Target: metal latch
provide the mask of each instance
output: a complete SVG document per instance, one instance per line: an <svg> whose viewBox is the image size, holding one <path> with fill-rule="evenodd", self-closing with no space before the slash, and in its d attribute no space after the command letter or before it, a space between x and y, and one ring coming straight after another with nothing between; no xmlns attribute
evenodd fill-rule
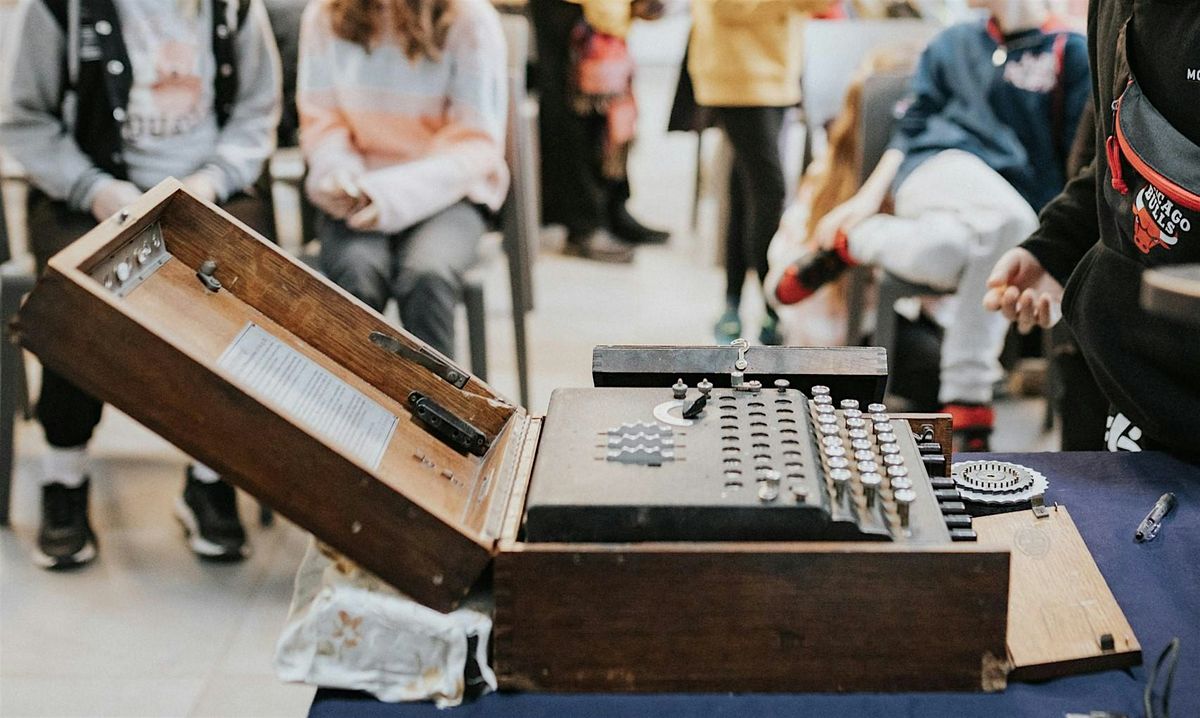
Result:
<svg viewBox="0 0 1200 718"><path fill-rule="evenodd" d="M141 232L133 239L113 252L89 270L89 275L117 297L125 297L152 276L156 271L173 257L167 250L160 225L155 223Z"/></svg>
<svg viewBox="0 0 1200 718"><path fill-rule="evenodd" d="M412 410L414 418L428 431L459 452L483 456L491 446L485 434L468 422L460 418L430 398L414 390L408 397L408 402Z"/></svg>
<svg viewBox="0 0 1200 718"><path fill-rule="evenodd" d="M434 374L457 388L462 389L466 384L469 378L469 374L461 370L440 354L424 347L417 349L412 348L398 339L382 332L372 331L369 338L371 342L385 351L398 355L427 369Z"/></svg>
<svg viewBox="0 0 1200 718"><path fill-rule="evenodd" d="M1041 519L1049 516L1049 511L1045 504L1045 499L1044 494L1035 494L1031 499L1031 510L1035 517Z"/></svg>
<svg viewBox="0 0 1200 718"><path fill-rule="evenodd" d="M736 338L730 345L738 350L738 357L730 374L730 386L736 391L749 391L756 392L762 389L762 383L756 380L745 382L745 372L748 367L746 356L749 348L749 342L743 338Z"/></svg>

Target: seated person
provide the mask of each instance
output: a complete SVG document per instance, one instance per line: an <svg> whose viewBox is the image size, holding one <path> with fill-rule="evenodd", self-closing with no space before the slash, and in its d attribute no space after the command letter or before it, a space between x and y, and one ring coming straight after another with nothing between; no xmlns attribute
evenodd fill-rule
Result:
<svg viewBox="0 0 1200 718"><path fill-rule="evenodd" d="M1064 186L1066 159L1090 86L1084 37L1047 28L1049 17L1046 0L1012 3L1005 0L973 0L991 9L988 22L956 25L937 36L923 53L913 83L912 99L898 121L891 146L857 194L822 218L814 233L815 242L845 263L874 265L902 279L954 294L942 303L935 318L944 330L941 352L939 400L953 417L960 444L966 450L986 450L993 423L992 386L1003 376L999 360L1008 322L981 309L988 273L998 257L1024 239L1037 225L1037 212ZM793 266L776 289L779 299L797 301L813 291L811 274ZM878 213L890 190L894 200L894 216Z"/></svg>
<svg viewBox="0 0 1200 718"><path fill-rule="evenodd" d="M301 146L308 164L307 195L324 214L320 232L322 269L334 281L375 310L382 311L391 297L397 300L402 323L406 329L447 356L454 354L454 318L463 274L476 260L479 241L486 228L485 212L497 210L506 197L509 177L503 154L506 113L506 49L498 15L487 0L316 0L307 7L302 21L297 95Z"/></svg>
<svg viewBox="0 0 1200 718"><path fill-rule="evenodd" d="M854 195L858 187L858 167L861 150L862 97L864 82L875 73L910 73L921 47L899 44L874 51L867 56L849 86L837 117L828 126L828 144L826 150L811 163L800 183L794 200L785 211L768 251L770 270L764 283L767 301L775 307L779 317L779 327L785 346L837 346L858 343L862 336L846 336L848 319L848 279L845 275L817 289L813 297L801 303L781 304L775 291L787 268L800 257L807 255L817 248L812 241L812 235L819 221L834 208Z"/></svg>
<svg viewBox="0 0 1200 718"><path fill-rule="evenodd" d="M32 184L28 213L30 245L40 270L51 256L167 177L178 176L195 195L220 205L263 234L273 235L273 220L263 201L254 196L254 186L274 148L279 111L279 59L261 0L81 0L79 15L68 12L68 0L24 0L18 11L0 115L0 142L24 168ZM87 445L102 414L102 403L50 369L44 369L37 410L49 447L44 461L42 519L35 561L48 568L72 567L96 557L96 541L88 519ZM247 555L245 533L237 515L235 491L209 468L196 464L187 468L184 493L176 508L194 552L208 559L238 560Z"/></svg>

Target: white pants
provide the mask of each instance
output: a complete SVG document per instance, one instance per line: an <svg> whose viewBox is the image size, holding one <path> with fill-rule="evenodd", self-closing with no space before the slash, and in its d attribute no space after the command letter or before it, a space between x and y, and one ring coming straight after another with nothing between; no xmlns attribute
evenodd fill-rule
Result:
<svg viewBox="0 0 1200 718"><path fill-rule="evenodd" d="M920 164L896 191L894 215L875 215L854 228L848 235L849 252L862 263L884 269L902 279L952 293L933 316L945 328L941 352L939 401L990 403L993 384L1003 376L999 361L1008 324L1000 314L985 311L982 305L988 275L1000 255L1028 237L1039 226L1035 211L1007 181L974 155L958 150L947 150Z"/></svg>

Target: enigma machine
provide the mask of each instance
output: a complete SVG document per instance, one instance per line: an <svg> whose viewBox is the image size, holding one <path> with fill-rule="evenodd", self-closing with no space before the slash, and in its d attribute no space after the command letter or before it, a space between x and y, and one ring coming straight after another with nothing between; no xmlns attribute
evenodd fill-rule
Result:
<svg viewBox="0 0 1200 718"><path fill-rule="evenodd" d="M944 459L940 443L916 441L907 421L894 421L882 404L861 405L856 399L833 400L828 386L812 386L808 397L781 377L769 387L735 376L728 387L716 388L706 379L693 388L680 381L670 388L559 389L552 397L527 498L525 532L529 541L629 542L634 541L873 541L933 545L977 538L951 478L928 478L920 451Z"/></svg>
<svg viewBox="0 0 1200 718"><path fill-rule="evenodd" d="M1012 679L1135 663L1141 653L1064 508L969 518L949 471L949 421L939 415L891 415L880 402L887 368L883 350L752 347L598 347L592 360L595 387L557 390L544 417L530 414L229 217L170 179L54 257L14 323L15 333L41 360L207 464L353 561L432 609L448 611L475 589L494 595L494 669L506 689L580 691L825 691L1000 690ZM970 472L976 490L1005 493L1013 482L999 465Z"/></svg>

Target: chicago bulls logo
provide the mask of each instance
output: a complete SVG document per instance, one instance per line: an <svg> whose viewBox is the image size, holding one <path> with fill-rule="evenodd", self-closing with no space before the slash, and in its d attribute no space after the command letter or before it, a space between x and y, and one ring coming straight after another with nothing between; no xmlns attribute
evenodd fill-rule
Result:
<svg viewBox="0 0 1200 718"><path fill-rule="evenodd" d="M1137 195L1133 206L1134 224L1134 243L1143 254L1147 254L1153 249L1160 246L1170 249L1177 244L1181 232L1187 233L1191 228L1190 220L1160 191L1151 185L1146 185Z"/></svg>

